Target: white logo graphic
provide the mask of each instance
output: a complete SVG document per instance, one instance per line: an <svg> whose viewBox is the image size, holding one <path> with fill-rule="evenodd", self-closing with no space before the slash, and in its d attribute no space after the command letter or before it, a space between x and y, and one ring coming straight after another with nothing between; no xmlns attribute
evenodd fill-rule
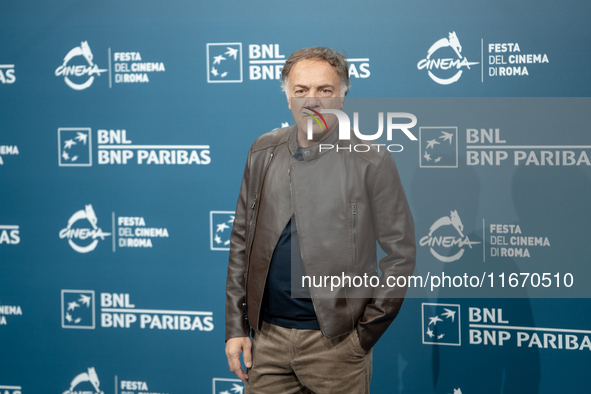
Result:
<svg viewBox="0 0 591 394"><path fill-rule="evenodd" d="M58 128L58 159L59 166L80 166L84 167L92 165L91 138L91 128Z"/></svg>
<svg viewBox="0 0 591 394"><path fill-rule="evenodd" d="M462 394L462 392L460 388L454 388L453 394Z"/></svg>
<svg viewBox="0 0 591 394"><path fill-rule="evenodd" d="M528 326L513 324L503 318L503 308L491 308L469 307L468 312L469 329L468 333L470 345L491 346L508 346L520 348L531 348L560 350L591 351L591 330L586 330L567 328Z"/></svg>
<svg viewBox="0 0 591 394"><path fill-rule="evenodd" d="M114 52L113 56L114 82L117 83L150 83L148 75L155 72L165 72L165 67L163 62L144 62L140 53L141 52ZM110 79L109 83L109 87L112 87L112 83ZM109 58L111 51L109 47Z"/></svg>
<svg viewBox="0 0 591 394"><path fill-rule="evenodd" d="M135 162L139 165L207 165L211 163L211 153L209 145L182 145L136 144L129 138L126 129L97 129L97 161L99 165L127 165ZM93 165L92 154L92 137L91 128L58 128L58 154L59 166L66 167L82 166L89 167ZM3 151L0 145L0 155Z"/></svg>
<svg viewBox="0 0 591 394"><path fill-rule="evenodd" d="M477 62L469 62L467 58L461 55L462 47L454 31L449 33L449 38L443 38L434 43L429 49L426 57L417 63L418 70L426 69L428 70L428 74L432 80L443 85L448 85L457 81L462 75L463 71L460 67L465 67L469 69L471 65L480 64ZM448 47L451 47L457 56L457 58L440 58L432 57L437 50ZM458 71L452 76L447 78L437 77L431 70L436 69L447 70L455 67Z"/></svg>
<svg viewBox="0 0 591 394"><path fill-rule="evenodd" d="M288 127L290 126L289 122L282 122L280 127L278 127L272 130L278 130L276 129Z"/></svg>
<svg viewBox="0 0 591 394"><path fill-rule="evenodd" d="M80 210L74 213L68 221L67 227L63 229L59 232L60 239L67 238L70 245L74 250L80 253L87 253L94 250L98 243L99 239L104 240L106 236L111 236L111 233L104 233L97 225L98 220L91 204L86 205L84 210ZM72 227L77 221L87 221L92 227L92 229L81 227ZM89 238L93 240L89 244L85 245L78 245L75 241L85 240Z"/></svg>
<svg viewBox="0 0 591 394"><path fill-rule="evenodd" d="M20 243L19 227L18 225L0 225L0 245L5 244L11 245L15 245Z"/></svg>
<svg viewBox="0 0 591 394"><path fill-rule="evenodd" d="M521 53L520 45L516 42L509 43L488 43L488 49L489 71L488 75L492 77L495 76L529 76L529 72L527 67L537 67L531 64L550 63L547 54L535 53Z"/></svg>
<svg viewBox="0 0 591 394"><path fill-rule="evenodd" d="M238 83L243 81L242 68L242 43L207 43L207 79L208 83Z"/></svg>
<svg viewBox="0 0 591 394"><path fill-rule="evenodd" d="M16 79L14 74L15 72L15 68L14 64L0 64L0 83L5 84L10 84L14 83Z"/></svg>
<svg viewBox="0 0 591 394"><path fill-rule="evenodd" d="M422 303L422 343L436 345L450 345L461 346L460 316L460 304Z"/></svg>
<svg viewBox="0 0 591 394"><path fill-rule="evenodd" d="M134 144L128 135L125 129L97 129L98 155L98 165L110 164L125 165L134 161L139 165L206 165L211 163L210 150L210 145L160 145Z"/></svg>
<svg viewBox="0 0 591 394"><path fill-rule="evenodd" d="M189 331L211 332L214 328L213 311L172 310L137 308L131 301L131 295L127 293L99 293L100 301L100 328L118 328L127 329L134 328L154 330ZM95 329L95 292L91 290L61 290L62 328L83 329Z"/></svg>
<svg viewBox="0 0 591 394"><path fill-rule="evenodd" d="M457 127L419 127L419 150L420 168L458 168L458 150Z"/></svg>
<svg viewBox="0 0 591 394"><path fill-rule="evenodd" d="M154 391L153 389L149 389L146 381L136 380L121 380L119 385L120 391L117 390L117 385L118 377L116 374L115 379L115 386L116 388L115 393L128 394L165 394L163 393Z"/></svg>
<svg viewBox="0 0 591 394"><path fill-rule="evenodd" d="M141 329L147 329L191 331L203 331L208 332L214 330L213 317L213 312L206 311L169 310L136 308L135 304L131 304L131 297L129 293L100 293L101 317L101 328L126 328L139 327Z"/></svg>
<svg viewBox="0 0 591 394"><path fill-rule="evenodd" d="M85 206L84 210L77 211L69 220L66 228L62 229L59 233L60 238L67 238L70 245L74 250L80 253L87 253L93 251L98 244L99 240L105 240L105 237L111 236L112 244L112 252L116 252L117 245L120 248L152 248L157 239L170 237L167 227L154 227L148 226L145 218L141 216L118 216L112 211L112 232L106 233L98 226L98 219L91 204ZM93 227L89 228L88 224Z"/></svg>
<svg viewBox="0 0 591 394"><path fill-rule="evenodd" d="M61 316L62 324L62 328L85 329L95 329L95 314L94 291L90 290L61 290L61 304L62 312Z"/></svg>
<svg viewBox="0 0 591 394"><path fill-rule="evenodd" d="M244 386L243 382L239 379L214 378L213 379L213 394L244 394Z"/></svg>
<svg viewBox="0 0 591 394"><path fill-rule="evenodd" d="M87 372L82 373L76 376L72 381L69 389L62 394L80 394L84 393L93 394L103 394L105 393L99 389L100 382L97 374L94 367L90 367ZM83 389L79 390L75 390L78 385L82 385ZM86 390L91 387L94 388L94 392ZM89 382L86 384L84 383Z"/></svg>
<svg viewBox="0 0 591 394"><path fill-rule="evenodd" d="M4 160L2 156L7 155L19 155L19 153L18 146L14 145L0 145L0 165L4 165Z"/></svg>
<svg viewBox="0 0 591 394"><path fill-rule="evenodd" d="M248 76L249 80L281 80L283 67L286 60L286 56L280 53L280 44L248 44L248 59L249 63L248 70ZM350 78L362 79L367 78L371 75L370 68L370 58L348 58L347 60L349 67L348 73Z"/></svg>
<svg viewBox="0 0 591 394"><path fill-rule="evenodd" d="M233 226L235 211L210 211L210 250L230 250L230 238Z"/></svg>
<svg viewBox="0 0 591 394"><path fill-rule="evenodd" d="M95 75L100 76L102 72L107 72L107 69L99 69L97 65L93 63L93 55L87 41L83 41L80 46L74 48L68 52L63 61L63 64L56 69L55 74L57 76L64 76L65 83L74 90L82 90L91 86L94 81ZM86 60L87 65L68 65L69 61L79 56ZM75 79L87 77L86 81L79 83L74 82L69 78L73 76L77 78Z"/></svg>
<svg viewBox="0 0 591 394"><path fill-rule="evenodd" d="M236 42L232 43L210 43L206 44L207 60L207 83L238 83L243 82L243 58L242 43ZM245 57L248 61L248 67L245 72L249 81L281 80L283 67L287 57L281 53L280 44L247 44L247 53ZM370 74L370 58L347 58L349 65L349 78L368 78Z"/></svg>
<svg viewBox="0 0 591 394"><path fill-rule="evenodd" d="M117 218L118 232L117 231L119 237L118 242L119 247L128 247L149 248L153 248L152 238L168 238L169 234L167 228L147 227L144 217L131 217L121 216ZM114 212L112 217L115 217Z"/></svg>
<svg viewBox="0 0 591 394"><path fill-rule="evenodd" d="M459 260L465 252L464 246L473 247L471 245L480 244L480 242L471 242L468 237L463 234L463 225L457 211L451 211L449 216L445 216L440 218L431 226L428 234L420 239L420 246L429 246L431 254L440 261L448 263ZM434 236L434 233L439 229L447 226L451 226L459 236L449 235L453 233L453 231L447 231L445 235ZM439 253L435 249L436 247L441 248L444 250L455 248L460 248L457 252L450 256L445 256Z"/></svg>
<svg viewBox="0 0 591 394"><path fill-rule="evenodd" d="M0 326L4 325L8 325L7 324L6 316L22 316L22 310L20 306L8 305L1 305L0 303Z"/></svg>
<svg viewBox="0 0 591 394"><path fill-rule="evenodd" d="M5 385L0 385L0 392L3 394L21 394L22 392L22 388L21 386Z"/></svg>

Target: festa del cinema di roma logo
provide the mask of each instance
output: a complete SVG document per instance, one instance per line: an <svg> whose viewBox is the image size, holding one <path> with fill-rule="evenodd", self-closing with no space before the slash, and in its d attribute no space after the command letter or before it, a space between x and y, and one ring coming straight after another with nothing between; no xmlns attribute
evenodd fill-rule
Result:
<svg viewBox="0 0 591 394"><path fill-rule="evenodd" d="M433 44L429 49L426 57L418 62L417 67L420 70L426 69L430 78L437 83L443 85L449 85L459 80L463 72L462 67L469 69L471 65L476 65L480 62L469 62L468 59L461 55L462 47L455 31L449 33L449 37L440 39ZM441 58L436 56L436 52L441 49L451 47L458 58ZM459 70L450 77L436 76L432 70L448 70L454 68ZM446 73L439 71L440 74Z"/></svg>
<svg viewBox="0 0 591 394"><path fill-rule="evenodd" d="M71 88L75 90L83 90L91 86L96 76L100 76L104 72L108 71L105 69L100 69L97 65L93 63L93 55L87 41L82 41L80 45L70 50L64 58L62 65L55 70L55 75L59 77L63 76L66 84ZM83 58L82 63L86 62L86 64L70 64L70 62L78 57Z"/></svg>
<svg viewBox="0 0 591 394"><path fill-rule="evenodd" d="M464 227L456 210L450 212L450 216L444 216L435 221L429 230L429 234L421 238L419 242L420 246L428 246L431 253L434 257L443 262L447 263L459 260L463 255L465 251L465 245L472 249L472 245L480 244L482 242L475 242L470 240L463 232ZM440 248L444 250L449 250L456 247L460 249L452 255L446 256L437 252L436 248ZM446 235L434 235L438 230ZM455 231L455 235L453 230L445 230L451 227Z"/></svg>
<svg viewBox="0 0 591 394"><path fill-rule="evenodd" d="M68 221L66 228L60 230L59 235L61 239L67 238L70 246L76 251L80 253L87 253L93 251L98 245L99 239L104 240L106 236L111 236L111 233L106 233L97 225L98 219L91 204L87 204L85 208L74 213ZM85 222L91 226L91 228L85 227L78 227L74 224L81 225L77 222ZM88 239L92 239L89 244L84 245L80 242Z"/></svg>
<svg viewBox="0 0 591 394"><path fill-rule="evenodd" d="M71 383L69 389L63 392L63 394L105 394L100 388L100 381L94 367L90 367L86 372L81 373L74 378ZM81 386L81 388L77 390L78 386ZM89 389L94 389L93 391L89 391Z"/></svg>

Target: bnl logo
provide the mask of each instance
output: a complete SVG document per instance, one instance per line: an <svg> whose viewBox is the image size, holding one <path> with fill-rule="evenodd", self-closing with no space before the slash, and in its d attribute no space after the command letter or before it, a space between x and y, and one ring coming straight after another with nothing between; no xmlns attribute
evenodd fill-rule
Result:
<svg viewBox="0 0 591 394"><path fill-rule="evenodd" d="M243 60L242 43L209 43L206 45L207 57L207 79L208 83L238 83L243 82ZM248 70L249 80L281 80L281 72L286 59L285 55L280 54L279 44L260 45L252 44L248 46L249 69Z"/></svg>
<svg viewBox="0 0 591 394"><path fill-rule="evenodd" d="M242 43L236 42L232 43L206 43L207 61L207 83L238 83L243 82L243 58ZM280 44L248 44L248 80L281 80L282 76L281 72L287 59L286 55L281 53ZM369 58L348 58L350 78L367 78L371 75Z"/></svg>
<svg viewBox="0 0 591 394"><path fill-rule="evenodd" d="M230 238L233 227L235 211L210 211L210 250L217 250L221 251L230 250Z"/></svg>
<svg viewBox="0 0 591 394"><path fill-rule="evenodd" d="M91 137L91 128L58 128L58 159L59 166L82 167L92 166Z"/></svg>
<svg viewBox="0 0 591 394"><path fill-rule="evenodd" d="M213 394L244 394L244 386L243 382L239 379L214 378L213 379Z"/></svg>
<svg viewBox="0 0 591 394"><path fill-rule="evenodd" d="M461 346L460 316L460 304L422 303L422 344Z"/></svg>
<svg viewBox="0 0 591 394"><path fill-rule="evenodd" d="M242 43L209 43L206 45L207 57L207 79L208 83L238 83L243 81L242 68Z"/></svg>
<svg viewBox="0 0 591 394"><path fill-rule="evenodd" d="M419 127L419 140L420 168L458 168L458 154L457 127Z"/></svg>
<svg viewBox="0 0 591 394"><path fill-rule="evenodd" d="M95 314L94 291L90 290L61 290L61 312L62 328L77 329L95 329Z"/></svg>

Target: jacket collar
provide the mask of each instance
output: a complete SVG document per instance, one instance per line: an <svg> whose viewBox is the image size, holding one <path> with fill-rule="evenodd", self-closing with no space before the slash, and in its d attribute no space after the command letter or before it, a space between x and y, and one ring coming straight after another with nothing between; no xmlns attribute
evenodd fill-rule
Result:
<svg viewBox="0 0 591 394"><path fill-rule="evenodd" d="M325 149L322 151L320 151L320 144L328 144L335 145L339 142L338 137L338 129L335 129L329 137L325 140L320 143L302 149L302 153L304 161L308 161L313 160L330 151L330 149ZM299 146L297 139L297 125L291 126L289 141L289 150L292 156L294 155L297 150Z"/></svg>

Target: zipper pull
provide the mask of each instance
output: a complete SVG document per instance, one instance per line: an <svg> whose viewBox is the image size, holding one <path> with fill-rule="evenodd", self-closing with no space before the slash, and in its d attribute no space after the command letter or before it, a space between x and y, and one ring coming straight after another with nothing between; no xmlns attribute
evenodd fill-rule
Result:
<svg viewBox="0 0 591 394"><path fill-rule="evenodd" d="M356 203L353 203L352 206L352 214L355 215L357 214L357 207Z"/></svg>
<svg viewBox="0 0 591 394"><path fill-rule="evenodd" d="M257 193L255 193L255 196L253 202L251 206L251 209L254 209L256 204L257 197Z"/></svg>

